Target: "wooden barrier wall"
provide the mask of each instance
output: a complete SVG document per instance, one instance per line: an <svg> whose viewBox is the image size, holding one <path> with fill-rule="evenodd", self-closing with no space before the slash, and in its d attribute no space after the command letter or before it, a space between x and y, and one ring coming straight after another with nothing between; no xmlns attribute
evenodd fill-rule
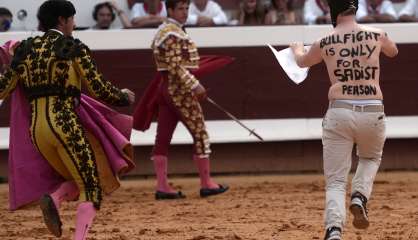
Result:
<svg viewBox="0 0 418 240"><path fill-rule="evenodd" d="M241 119L313 118L321 118L327 109L327 92L329 84L324 65L319 65L311 68L309 78L299 86L292 83L285 75L264 43L271 43L279 49L286 47L289 42L297 38L309 43L330 29L326 27L281 27L241 28L204 29L191 29L191 33L199 46L200 55L210 54L231 56L236 59L233 64L201 80L206 87L211 89L209 95ZM303 140L290 142L213 144L213 160L214 171L220 173L252 172L256 173L269 172L321 171L322 165L321 142L316 140L310 141ZM94 56L105 77L109 79L119 86L134 89L139 100L147 84L152 78L155 72L149 45L154 30L129 31L97 33L99 32L80 33L80 38L92 47ZM416 24L394 25L383 26L398 43L400 54L395 60L382 57L381 83L385 97L386 114L390 116L418 116L418 33ZM418 169L418 139L390 139L386 143L382 168L387 170ZM173 146L170 155L170 172L181 174L194 173L195 169L191 160L191 146ZM138 146L135 150L138 167L134 174L148 175L153 172L149 158L151 148ZM224 115L209 105L203 104L207 120L226 119ZM0 108L0 127L8 127L9 106L7 101ZM7 151L0 151L0 176L6 176ZM22 39L28 35L6 35L0 41L11 39ZM118 109L125 113L131 113L134 107Z"/></svg>

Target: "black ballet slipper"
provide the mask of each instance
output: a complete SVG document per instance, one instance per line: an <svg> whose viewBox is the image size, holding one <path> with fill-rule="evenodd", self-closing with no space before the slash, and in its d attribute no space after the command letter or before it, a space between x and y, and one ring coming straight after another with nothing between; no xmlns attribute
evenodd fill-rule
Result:
<svg viewBox="0 0 418 240"><path fill-rule="evenodd" d="M62 235L62 223L59 214L58 209L57 209L51 196L46 194L42 196L39 202L40 203L40 207L42 211L44 221L48 229L54 236L59 237Z"/></svg>
<svg viewBox="0 0 418 240"><path fill-rule="evenodd" d="M164 200L181 199L186 198L186 196L180 191L179 191L175 193L169 193L160 191L156 191L155 194L155 199L158 200Z"/></svg>
<svg viewBox="0 0 418 240"><path fill-rule="evenodd" d="M215 195L221 194L229 190L229 186L224 186L219 184L219 188L212 189L208 188L201 188L200 191L200 195L202 198L210 196Z"/></svg>

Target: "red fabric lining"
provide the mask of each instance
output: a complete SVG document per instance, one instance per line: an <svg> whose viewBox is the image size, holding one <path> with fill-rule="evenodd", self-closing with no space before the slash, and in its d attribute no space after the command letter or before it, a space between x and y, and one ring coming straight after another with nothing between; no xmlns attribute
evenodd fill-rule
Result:
<svg viewBox="0 0 418 240"><path fill-rule="evenodd" d="M146 89L133 114L133 128L141 131L145 131L149 128L152 121L158 110L157 98L158 96L158 89L160 84L163 79L163 76L161 72L157 72L156 76L150 83ZM221 68L233 62L234 60L233 58L226 56L202 56L200 61L199 68L190 72L198 78L204 76Z"/></svg>

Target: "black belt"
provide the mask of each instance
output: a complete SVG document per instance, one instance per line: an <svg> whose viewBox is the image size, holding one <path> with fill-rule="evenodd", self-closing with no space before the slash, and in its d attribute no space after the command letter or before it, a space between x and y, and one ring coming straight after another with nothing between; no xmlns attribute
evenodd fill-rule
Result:
<svg viewBox="0 0 418 240"><path fill-rule="evenodd" d="M56 85L40 85L38 86L33 86L24 89L25 93L29 100L30 101L31 101L38 98L51 96L66 97L74 97L79 99L81 96L81 92L78 88L73 86L65 87L60 86Z"/></svg>

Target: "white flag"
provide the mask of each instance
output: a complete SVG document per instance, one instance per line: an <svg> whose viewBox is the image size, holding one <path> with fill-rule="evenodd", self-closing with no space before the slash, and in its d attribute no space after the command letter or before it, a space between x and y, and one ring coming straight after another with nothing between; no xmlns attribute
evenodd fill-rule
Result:
<svg viewBox="0 0 418 240"><path fill-rule="evenodd" d="M271 50L279 63L285 72L291 80L297 84L299 84L305 80L308 74L308 72L309 68L301 68L297 65L294 54L293 53L290 48L287 48L280 51L278 51L273 47L269 44L268 45L268 46ZM310 48L310 46L305 46L305 51L308 51Z"/></svg>

